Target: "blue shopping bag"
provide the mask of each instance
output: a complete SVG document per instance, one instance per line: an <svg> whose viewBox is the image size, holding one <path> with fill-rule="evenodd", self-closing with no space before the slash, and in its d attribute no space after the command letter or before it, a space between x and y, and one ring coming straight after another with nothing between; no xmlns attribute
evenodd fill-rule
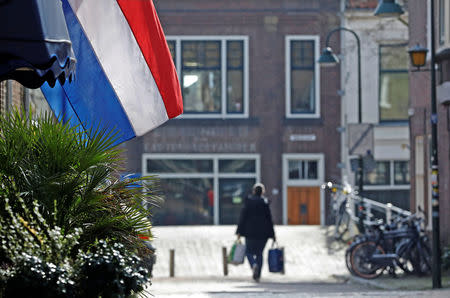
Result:
<svg viewBox="0 0 450 298"><path fill-rule="evenodd" d="M274 242L271 249L269 249L268 254L268 259L269 271L275 273L280 273L284 274L284 248L282 247L278 247L278 243Z"/></svg>

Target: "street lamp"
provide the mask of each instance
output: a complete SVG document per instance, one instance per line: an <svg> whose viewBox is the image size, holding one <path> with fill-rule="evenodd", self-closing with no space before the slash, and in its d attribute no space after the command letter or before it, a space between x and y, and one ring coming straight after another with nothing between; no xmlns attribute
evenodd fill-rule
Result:
<svg viewBox="0 0 450 298"><path fill-rule="evenodd" d="M329 41L331 36L335 33L339 31L346 31L351 33L355 37L357 44L358 74L357 72L358 78L358 123L362 123L362 102L361 71L361 58L360 39L356 32L350 29L343 27L339 27L332 30L327 34L325 46L321 56L319 58L318 63L324 66L333 66L340 62L339 61L338 57L333 53L332 49L329 45ZM358 177L358 191L361 193L363 190L363 159L360 154L358 161L358 171L357 169Z"/></svg>
<svg viewBox="0 0 450 298"><path fill-rule="evenodd" d="M434 0L430 0L430 36L431 42L430 61L431 83L431 132L432 136L431 145L431 172L432 204L432 280L433 288L441 288L441 252L440 248L439 205L439 177L438 166L437 119L436 81L435 64L435 17L434 19L435 11ZM410 55L412 65L419 69L426 64L426 54L428 50L418 45L417 45L408 51ZM378 8L383 4L388 2L392 4L394 0L381 0L374 15L383 16L383 14L378 12Z"/></svg>
<svg viewBox="0 0 450 298"><path fill-rule="evenodd" d="M426 57L428 50L418 44L417 45L408 50L408 52L410 56L411 64L419 69L416 70L420 70L420 66L421 67L425 66L426 62Z"/></svg>
<svg viewBox="0 0 450 298"><path fill-rule="evenodd" d="M360 40L356 32L350 29L343 27L339 27L334 29L329 32L326 38L326 44L321 56L319 58L318 63L324 66L333 66L340 62L339 61L338 57L333 53L332 49L329 45L329 41L331 36L336 32L341 31L346 31L351 33L355 38L357 43L358 67L358 123L362 123L361 95L362 91L361 84L361 59Z"/></svg>
<svg viewBox="0 0 450 298"><path fill-rule="evenodd" d="M397 4L395 0L381 0L375 10L374 14L375 16L384 17L397 17L403 14L403 10L399 4Z"/></svg>
<svg viewBox="0 0 450 298"><path fill-rule="evenodd" d="M318 63L322 64L320 65L323 66L333 66L339 63L339 58L333 53L332 48L328 47L326 47L325 49L324 47L322 54L319 58Z"/></svg>

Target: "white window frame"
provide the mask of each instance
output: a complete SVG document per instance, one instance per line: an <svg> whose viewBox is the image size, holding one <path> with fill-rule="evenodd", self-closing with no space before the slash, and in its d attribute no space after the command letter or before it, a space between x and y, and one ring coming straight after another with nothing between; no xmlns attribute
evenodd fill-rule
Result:
<svg viewBox="0 0 450 298"><path fill-rule="evenodd" d="M437 35L436 33L437 39L438 41L437 46L440 50L444 48L449 48L450 46L450 0L440 0L435 3L435 16L439 21L437 25L436 24L437 30ZM444 21L444 32L441 32L441 22L440 5L440 1L443 1L443 12L444 18L443 23ZM443 42L441 45L441 38L443 38Z"/></svg>
<svg viewBox="0 0 450 298"><path fill-rule="evenodd" d="M285 89L285 108L286 118L320 118L320 103L321 99L320 90L320 66L317 60L319 58L320 54L319 48L320 44L320 37L317 35L286 35L285 40ZM302 41L300 40L314 41L314 53L315 86L315 113L292 113L291 108L291 46L290 48L291 41Z"/></svg>
<svg viewBox="0 0 450 298"><path fill-rule="evenodd" d="M325 194L324 189L319 186L323 185L325 177L325 157L323 153L286 153L282 155L282 168L283 190L282 195L283 205L282 209L283 215L283 225L288 225L287 198L287 188L290 186L317 186L320 187L320 225L325 225ZM318 178L314 180L310 179L289 179L289 160L317 161Z"/></svg>
<svg viewBox="0 0 450 298"><path fill-rule="evenodd" d="M221 100L222 109L220 113L195 113L183 114L178 117L180 119L222 119L245 118L249 118L249 65L248 36L242 35L219 35L215 36L207 35L185 35L181 36L175 35L170 35L166 36L166 41L175 41L176 47L175 45L176 59L175 64L180 82L181 82L181 71L182 67L181 54L181 41L221 41L221 74L222 78L221 87L222 87ZM226 41L236 41L234 40L243 41L243 102L243 113L235 114L226 112L227 102L226 73L227 69Z"/></svg>
<svg viewBox="0 0 450 298"><path fill-rule="evenodd" d="M389 162L390 180L390 184L380 185L372 185L364 184L363 188L368 191L372 190L376 191L377 190L409 190L410 188L410 184L403 184L405 185L398 184L394 184L394 162L399 161L403 161L407 162L409 161L405 159L385 160L376 160L376 162ZM411 171L410 174L411 176Z"/></svg>
<svg viewBox="0 0 450 298"><path fill-rule="evenodd" d="M169 178L213 178L214 196L214 218L213 220L215 225L219 225L219 178L255 178L255 182L260 182L260 174L261 170L260 161L260 154L185 154L181 153L161 154L144 153L142 156L142 170L143 176L152 175L157 175L160 179ZM209 173L151 173L147 171L147 159L154 159L158 160L165 159L169 160L184 159L190 159L197 160L201 159L213 161L213 171ZM255 160L255 173L219 173L219 160L223 159L230 159L234 160L245 159L250 159Z"/></svg>

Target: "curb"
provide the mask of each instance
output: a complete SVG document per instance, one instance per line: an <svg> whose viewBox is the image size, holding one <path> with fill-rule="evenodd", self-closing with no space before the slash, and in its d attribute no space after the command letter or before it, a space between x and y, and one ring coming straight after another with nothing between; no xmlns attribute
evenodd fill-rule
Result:
<svg viewBox="0 0 450 298"><path fill-rule="evenodd" d="M349 275L349 280L356 283L371 286L379 289L388 290L401 290L397 287L389 286L375 280L371 280L365 279L351 275L350 277Z"/></svg>

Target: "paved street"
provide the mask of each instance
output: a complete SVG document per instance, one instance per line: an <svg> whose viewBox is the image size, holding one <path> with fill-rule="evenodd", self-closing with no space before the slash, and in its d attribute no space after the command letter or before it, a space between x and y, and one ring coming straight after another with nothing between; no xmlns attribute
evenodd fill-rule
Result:
<svg viewBox="0 0 450 298"><path fill-rule="evenodd" d="M158 259L154 269L153 285L148 288L148 292L157 297L420 297L424 296L433 297L450 297L450 290L438 291L406 291L386 291L356 282L350 278L344 263L344 246L328 241L326 228L315 226L279 226L275 228L279 244L285 247L286 269L286 275L269 273L265 262L260 283L253 282L248 263L238 266L229 265L229 276L223 276L222 253L222 247L230 247L234 240L235 226L177 226L175 227L155 227L153 231L156 238L154 242L157 249ZM175 249L175 278L169 278L169 249ZM271 240L266 247L265 258Z"/></svg>
<svg viewBox="0 0 450 298"><path fill-rule="evenodd" d="M175 276L180 277L216 277L223 276L222 249L224 245L229 250L235 238L235 226L185 226L181 227L155 227L153 231L156 238L154 242L157 249L158 260L154 270L154 277L167 277L169 273L169 249L175 249ZM332 275L347 274L342 249L328 249L325 235L326 229L316 226L276 226L276 232L280 247L285 246L286 270L285 276L269 273L265 263L263 267L262 278L268 277L272 279L289 280L305 280L328 281ZM229 265L229 277L250 277L250 271L248 263L238 266ZM266 258L268 248L272 244L270 239L263 254Z"/></svg>

